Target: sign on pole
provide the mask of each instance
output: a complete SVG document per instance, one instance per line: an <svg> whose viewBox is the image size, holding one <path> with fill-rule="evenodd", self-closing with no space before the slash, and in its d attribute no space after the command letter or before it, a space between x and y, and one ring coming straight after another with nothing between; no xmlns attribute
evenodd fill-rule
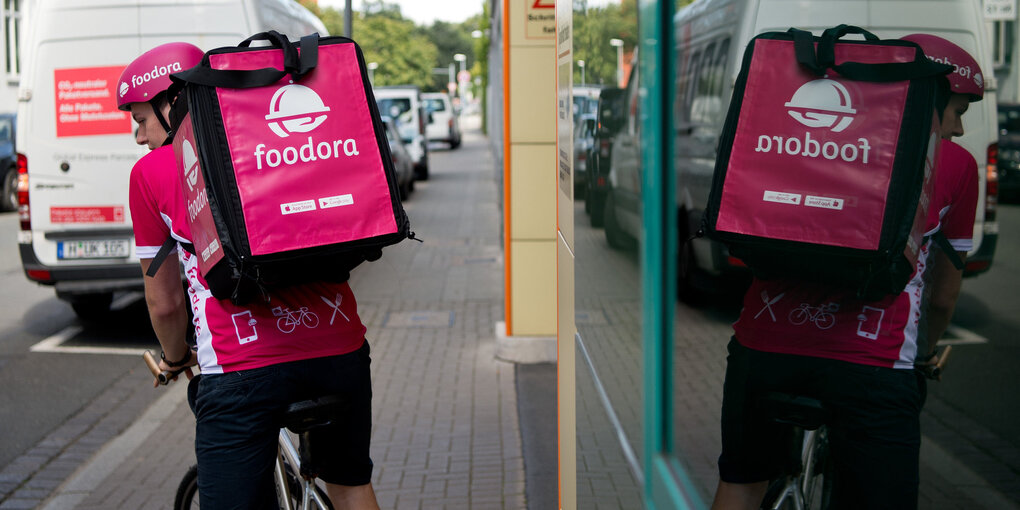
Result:
<svg viewBox="0 0 1020 510"><path fill-rule="evenodd" d="M985 19L990 21L1009 20L1017 19L1016 0L983 0L983 7Z"/></svg>

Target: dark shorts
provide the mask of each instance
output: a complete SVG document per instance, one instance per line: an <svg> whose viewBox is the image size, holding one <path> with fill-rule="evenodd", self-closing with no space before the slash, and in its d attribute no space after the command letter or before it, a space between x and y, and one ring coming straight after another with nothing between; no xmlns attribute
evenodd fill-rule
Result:
<svg viewBox="0 0 1020 510"><path fill-rule="evenodd" d="M369 345L366 341L357 351L344 355L285 363L251 370L202 376L189 387L189 400L196 417L196 434L195 449L198 462L200 504L204 509L237 508L276 508L273 472L283 411L292 403L326 395L343 395L351 404L331 425L313 431L310 441L321 479L330 483L352 486L364 485L371 481L373 466L369 453L371 426L371 387Z"/></svg>
<svg viewBox="0 0 1020 510"><path fill-rule="evenodd" d="M833 494L839 508L917 508L920 435L919 414L922 403L923 385L913 371L869 366L820 358L762 352L746 348L733 339L729 345L722 411L722 453L719 459L720 479L732 483L750 483L773 479L781 474L783 457L789 446L790 428L771 422L760 404L765 393L776 391L806 396L821 401L833 416L828 424L831 456L835 468Z"/></svg>

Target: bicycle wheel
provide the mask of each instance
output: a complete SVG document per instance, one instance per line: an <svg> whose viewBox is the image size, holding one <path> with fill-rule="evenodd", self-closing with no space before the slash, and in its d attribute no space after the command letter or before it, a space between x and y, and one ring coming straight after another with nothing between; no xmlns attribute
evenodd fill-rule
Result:
<svg viewBox="0 0 1020 510"><path fill-rule="evenodd" d="M199 502L197 496L198 491L197 478L197 465L192 465L188 470L182 479L178 487L173 508L176 510L189 510L199 508Z"/></svg>
<svg viewBox="0 0 1020 510"><path fill-rule="evenodd" d="M830 328L834 325L836 320L834 315L827 313L822 313L818 315L815 321L815 325L820 329L824 330Z"/></svg>
<svg viewBox="0 0 1020 510"><path fill-rule="evenodd" d="M173 506L174 510L191 510L199 508L197 477L197 465L192 465L183 477L178 487ZM287 483L291 496L291 507L300 509L302 493L302 481L295 471L289 464L285 464ZM315 490L325 504L325 510L333 510L328 494L316 484Z"/></svg>
<svg viewBox="0 0 1020 510"><path fill-rule="evenodd" d="M808 311L804 308L798 308L793 310L792 310L788 316L790 322L795 325L800 325L805 323L809 319L810 315Z"/></svg>

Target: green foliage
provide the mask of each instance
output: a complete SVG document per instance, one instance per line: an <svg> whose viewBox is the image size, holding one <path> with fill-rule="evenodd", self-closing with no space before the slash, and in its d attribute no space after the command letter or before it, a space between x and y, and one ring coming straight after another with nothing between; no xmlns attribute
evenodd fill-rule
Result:
<svg viewBox="0 0 1020 510"><path fill-rule="evenodd" d="M465 69L470 70L475 60L473 49L473 40L470 33L478 26L480 15L461 23L452 23L437 21L427 27L419 27L419 33L430 40L437 47L437 55L436 68L447 68L451 63L455 65L455 72L460 71L460 64L454 60L453 55L458 54L466 55ZM446 91L449 75L445 74L433 74L434 79L429 89Z"/></svg>
<svg viewBox="0 0 1020 510"><path fill-rule="evenodd" d="M435 73L433 69L447 69L450 63L456 64L455 72L460 71L460 64L454 61L453 56L458 53L466 55L465 68L477 75L477 42L470 34L488 20L484 15L477 15L461 23L450 23L438 21L429 26L417 26L411 21L403 17L399 5L382 0L365 0L360 10L354 13L352 28L354 38L362 48L367 62L376 62L378 66L373 73L375 86L410 84L420 86L424 91L445 90L449 76L447 72ZM311 0L297 0L318 16L331 34L340 35L344 33L344 12L331 7L320 7Z"/></svg>
<svg viewBox="0 0 1020 510"><path fill-rule="evenodd" d="M623 0L619 3L609 3L597 6L589 6L587 0L574 0L572 17L573 25L574 83L581 84L581 69L576 64L579 59L584 61L585 84L594 85L615 86L617 66L617 48L610 45L610 39L620 39L624 41L624 58L633 52L638 37L636 0Z"/></svg>

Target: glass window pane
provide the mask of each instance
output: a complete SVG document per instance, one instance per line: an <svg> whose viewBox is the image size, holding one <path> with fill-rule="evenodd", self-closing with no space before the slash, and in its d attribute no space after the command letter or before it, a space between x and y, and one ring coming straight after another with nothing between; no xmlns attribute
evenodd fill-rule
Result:
<svg viewBox="0 0 1020 510"><path fill-rule="evenodd" d="M642 326L641 273L636 240L641 234L640 184L641 178L636 46L637 21L636 1L621 2L574 2L572 43L574 55L574 120L579 129L574 129L575 171L575 299L577 335L576 378L578 508L642 508L642 489L639 479L643 452L642 367ZM618 88L618 75L625 76L625 87Z"/></svg>

